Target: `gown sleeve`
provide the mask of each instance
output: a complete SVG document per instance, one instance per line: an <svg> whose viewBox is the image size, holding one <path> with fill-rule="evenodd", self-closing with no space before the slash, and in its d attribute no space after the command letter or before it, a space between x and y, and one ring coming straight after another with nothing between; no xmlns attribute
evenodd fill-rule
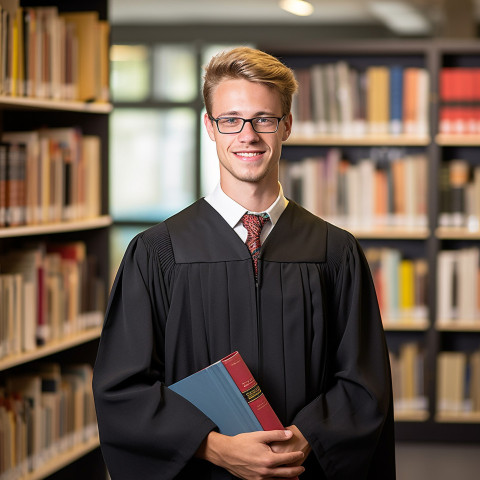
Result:
<svg viewBox="0 0 480 480"><path fill-rule="evenodd" d="M326 310L328 325L329 351L327 363L327 386L324 391L297 414L293 422L308 440L317 459L329 480L351 479L362 480L393 480L395 476L393 413L389 359L376 294L368 265L361 248L353 237L349 236L339 264L331 266L333 290Z"/></svg>
<svg viewBox="0 0 480 480"><path fill-rule="evenodd" d="M93 385L102 453L112 480L151 479L170 479L178 475L191 459L207 434L216 427L214 423L187 401L164 386L164 333L168 304L164 279L158 256L140 235L133 240L126 251L111 292L94 370Z"/></svg>

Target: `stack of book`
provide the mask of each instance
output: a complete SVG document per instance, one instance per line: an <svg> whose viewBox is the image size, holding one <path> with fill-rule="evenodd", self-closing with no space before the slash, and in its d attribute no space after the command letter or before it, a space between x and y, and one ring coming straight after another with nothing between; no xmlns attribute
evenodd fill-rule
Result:
<svg viewBox="0 0 480 480"><path fill-rule="evenodd" d="M98 435L91 383L92 377L92 367L87 364L60 365L56 363L35 364L30 373L6 377L6 389L0 393L0 478L5 479L21 478L34 471L56 456L94 438Z"/></svg>
<svg viewBox="0 0 480 480"><path fill-rule="evenodd" d="M0 146L0 227L52 223L98 217L101 212L101 148L99 136L83 135L79 127L66 127L37 130L28 132L4 132Z"/></svg>
<svg viewBox="0 0 480 480"><path fill-rule="evenodd" d="M43 244L33 247L11 251L0 256L0 306L0 358L6 357L34 350L38 346L77 334L89 328L101 326L103 318L105 286L97 271L97 261L93 256L87 255L85 244L80 241L71 243Z"/></svg>
<svg viewBox="0 0 480 480"><path fill-rule="evenodd" d="M108 22L99 20L97 12L83 12L59 13L57 7L20 7L17 1L8 1L0 5L0 94L8 96L31 97L60 100L73 100L106 102L109 98L109 61L108 57L109 27Z"/></svg>
<svg viewBox="0 0 480 480"><path fill-rule="evenodd" d="M293 110L295 120L293 133L300 135L316 135L328 134L349 136L356 135L390 135L406 134L421 137L428 134L429 84L429 75L426 69L415 67L372 65L363 70L355 68L344 61L334 63L318 64L308 68L297 69L295 73L299 86L299 95L294 97Z"/></svg>
<svg viewBox="0 0 480 480"><path fill-rule="evenodd" d="M372 158L362 158L357 161L347 161L339 149L330 149L324 157L309 157L297 162L281 161L280 170L280 179L286 195L296 201L315 214L345 228L366 229L389 226L404 227L427 227L427 157L422 154L408 155L396 149L389 149L387 153L377 154L381 150L371 149Z"/></svg>

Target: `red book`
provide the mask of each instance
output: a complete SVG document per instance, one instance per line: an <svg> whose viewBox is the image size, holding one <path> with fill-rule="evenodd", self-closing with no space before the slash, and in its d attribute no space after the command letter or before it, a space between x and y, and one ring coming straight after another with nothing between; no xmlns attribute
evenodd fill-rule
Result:
<svg viewBox="0 0 480 480"><path fill-rule="evenodd" d="M232 436L241 433L263 430L284 430L283 426L238 351L236 351L207 367L169 386L171 390L182 396L204 413L217 425L220 433Z"/></svg>
<svg viewBox="0 0 480 480"><path fill-rule="evenodd" d="M283 430L284 428L240 354L236 351L202 370L183 379L168 387L188 400L214 421L219 428L220 433L231 435L252 431L265 430Z"/></svg>
<svg viewBox="0 0 480 480"><path fill-rule="evenodd" d="M255 415L264 430L283 430L284 428L250 371L243 359L238 351L237 351L220 360L223 364Z"/></svg>

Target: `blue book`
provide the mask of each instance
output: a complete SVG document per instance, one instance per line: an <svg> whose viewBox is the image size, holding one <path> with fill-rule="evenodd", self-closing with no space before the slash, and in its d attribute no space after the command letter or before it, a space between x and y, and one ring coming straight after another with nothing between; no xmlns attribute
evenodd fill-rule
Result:
<svg viewBox="0 0 480 480"><path fill-rule="evenodd" d="M398 65L390 67L390 121L389 132L392 134L399 134L403 132L403 67Z"/></svg>
<svg viewBox="0 0 480 480"><path fill-rule="evenodd" d="M218 427L220 433L231 436L248 432L277 429L283 429L283 427L242 358L238 351L233 353L205 368L167 387L182 396L208 416Z"/></svg>

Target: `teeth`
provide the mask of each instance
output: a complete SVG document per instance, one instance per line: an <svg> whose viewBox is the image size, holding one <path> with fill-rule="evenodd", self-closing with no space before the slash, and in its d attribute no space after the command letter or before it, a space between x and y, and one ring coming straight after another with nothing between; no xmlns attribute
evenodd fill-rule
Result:
<svg viewBox="0 0 480 480"><path fill-rule="evenodd" d="M251 152L241 152L237 153L237 155L245 157L252 157L260 155L259 153Z"/></svg>

